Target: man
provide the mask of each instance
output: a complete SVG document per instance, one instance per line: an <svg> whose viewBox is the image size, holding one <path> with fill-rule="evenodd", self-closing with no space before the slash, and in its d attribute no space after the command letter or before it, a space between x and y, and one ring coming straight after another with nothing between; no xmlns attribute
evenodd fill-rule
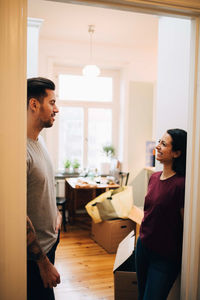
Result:
<svg viewBox="0 0 200 300"><path fill-rule="evenodd" d="M54 179L54 174L51 162L41 136L39 134L43 128L47 128L52 126L54 122L56 113L59 113L56 104L54 89L55 91L55 86L53 82L45 78L34 78L28 79L27 96L27 216L27 282L27 299L30 300L50 300L55 299L53 289L60 281L60 276L53 264L55 259L55 252L59 239L59 230L61 226L62 218L56 206L56 201Z"/></svg>

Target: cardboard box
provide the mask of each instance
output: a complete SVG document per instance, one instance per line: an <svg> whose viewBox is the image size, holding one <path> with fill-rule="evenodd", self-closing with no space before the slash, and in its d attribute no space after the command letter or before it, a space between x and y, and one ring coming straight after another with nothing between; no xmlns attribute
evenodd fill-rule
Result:
<svg viewBox="0 0 200 300"><path fill-rule="evenodd" d="M116 300L120 300L124 299L129 300L137 300L138 295L137 286L137 279L135 269L135 254L134 249L135 237L135 233L133 230L119 245L117 252L113 270L114 274L114 299Z"/></svg>
<svg viewBox="0 0 200 300"><path fill-rule="evenodd" d="M144 212L142 208L140 207L138 207L134 205L133 206L128 217L128 218L132 220L138 224L141 225L142 220L144 216Z"/></svg>
<svg viewBox="0 0 200 300"><path fill-rule="evenodd" d="M137 238L139 237L140 226L143 218L144 217L144 213L143 208L135 206L134 204L132 208L128 217L130 219L136 223L135 236L136 234L135 243L137 242Z"/></svg>
<svg viewBox="0 0 200 300"><path fill-rule="evenodd" d="M116 220L112 220L104 221L100 223L96 223L92 222L92 230L91 235L92 239L98 243L101 246L109 253L116 253L119 244L127 235L129 233L134 229L135 231L135 223L129 219L114 219Z"/></svg>

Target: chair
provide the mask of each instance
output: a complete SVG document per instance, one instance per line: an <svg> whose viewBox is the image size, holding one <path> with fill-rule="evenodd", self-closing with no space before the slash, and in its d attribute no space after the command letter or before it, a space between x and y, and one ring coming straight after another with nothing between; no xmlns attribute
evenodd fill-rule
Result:
<svg viewBox="0 0 200 300"><path fill-rule="evenodd" d="M59 210L62 214L62 222L64 231L66 232L66 218L65 214L66 206L66 198L64 197L56 197L56 203Z"/></svg>
<svg viewBox="0 0 200 300"><path fill-rule="evenodd" d="M119 172L119 180L120 186L127 186L129 177L129 172Z"/></svg>
<svg viewBox="0 0 200 300"><path fill-rule="evenodd" d="M56 204L58 208L62 215L62 222L64 231L66 232L66 218L65 214L66 206L65 187L65 181L61 180L56 180L56 185L55 183L56 191Z"/></svg>

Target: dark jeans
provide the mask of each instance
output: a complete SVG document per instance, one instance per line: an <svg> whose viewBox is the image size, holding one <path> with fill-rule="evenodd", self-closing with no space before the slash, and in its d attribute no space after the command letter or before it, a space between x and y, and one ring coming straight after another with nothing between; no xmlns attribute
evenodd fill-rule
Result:
<svg viewBox="0 0 200 300"><path fill-rule="evenodd" d="M142 243L139 236L137 243L136 250L136 268L138 283L138 300L166 300L170 290L178 275L180 271L181 264L178 262L165 259L154 253L146 248Z"/></svg>
<svg viewBox="0 0 200 300"><path fill-rule="evenodd" d="M43 282L42 281L37 263L34 261L28 260L27 263L27 300L54 300L55 298L53 289L48 288L44 288ZM47 256L52 264L54 264L55 258L55 253L57 246L59 242L59 235L58 233L58 238L56 242L49 252L48 251Z"/></svg>

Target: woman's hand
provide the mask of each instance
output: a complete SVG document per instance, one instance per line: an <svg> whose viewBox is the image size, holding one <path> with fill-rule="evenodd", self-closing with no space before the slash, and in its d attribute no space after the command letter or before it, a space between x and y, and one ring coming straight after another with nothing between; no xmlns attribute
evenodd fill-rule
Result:
<svg viewBox="0 0 200 300"><path fill-rule="evenodd" d="M62 220L62 216L60 212L59 211L58 209L57 213L57 217L55 231L57 234L58 232L61 228Z"/></svg>

